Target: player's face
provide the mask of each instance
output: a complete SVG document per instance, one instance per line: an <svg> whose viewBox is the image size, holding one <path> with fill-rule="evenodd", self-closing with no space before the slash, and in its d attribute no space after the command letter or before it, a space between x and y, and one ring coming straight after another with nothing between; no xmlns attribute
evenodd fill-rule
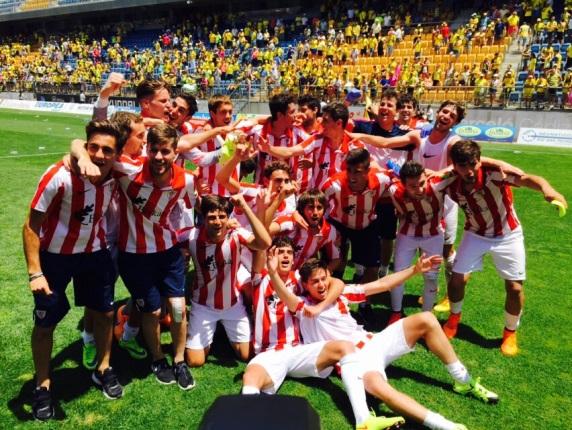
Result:
<svg viewBox="0 0 572 430"><path fill-rule="evenodd" d="M291 127L294 125L298 111L298 105L295 103L290 103L287 109L285 114L283 115L285 122L286 127Z"/></svg>
<svg viewBox="0 0 572 430"><path fill-rule="evenodd" d="M457 124L458 116L456 107L453 105L447 105L437 112L436 118L436 122L435 127L440 130L448 130Z"/></svg>
<svg viewBox="0 0 572 430"><path fill-rule="evenodd" d="M150 162L150 169L153 177L161 177L169 172L176 157L176 153L172 145L168 143L160 143L152 145L149 145L147 151Z"/></svg>
<svg viewBox="0 0 572 430"><path fill-rule="evenodd" d="M205 220L205 224L208 236L210 240L216 241L224 237L226 233L228 220L228 216L226 212L222 210L218 209L207 213Z"/></svg>
<svg viewBox="0 0 572 430"><path fill-rule="evenodd" d="M405 103L399 110L399 119L404 122L407 123L412 119L415 113L415 107L413 103Z"/></svg>
<svg viewBox="0 0 572 430"><path fill-rule="evenodd" d="M210 112L213 123L215 127L220 127L228 125L232 122L233 108L233 104L221 104L215 112Z"/></svg>
<svg viewBox="0 0 572 430"><path fill-rule="evenodd" d="M155 92L154 96L150 99L142 102L142 107L145 112L145 115L153 118L160 119L164 121L168 122L170 118L171 103L169 91L166 89L162 89Z"/></svg>
<svg viewBox="0 0 572 430"><path fill-rule="evenodd" d="M349 187L352 191L357 192L362 192L365 188L367 184L369 168L369 163L361 163L354 166L347 166L347 172Z"/></svg>
<svg viewBox="0 0 572 430"><path fill-rule="evenodd" d="M410 198L415 199L422 199L424 195L426 184L426 176L424 172L420 176L416 177L412 177L406 178L404 185L407 193Z"/></svg>
<svg viewBox="0 0 572 430"><path fill-rule="evenodd" d="M300 113L304 114L303 126L309 126L313 124L316 120L317 118L317 110L310 107L306 105L303 105L299 107Z"/></svg>
<svg viewBox="0 0 572 430"><path fill-rule="evenodd" d="M335 121L328 113L324 113L322 117L322 123L324 131L323 132L324 135L330 138L332 138L332 132L337 133L338 133L340 128L341 128L341 120Z"/></svg>
<svg viewBox="0 0 572 430"><path fill-rule="evenodd" d="M304 207L302 215L309 225L311 227L317 227L321 225L323 218L325 209L323 205L319 201L315 200L315 201L309 203Z"/></svg>
<svg viewBox="0 0 572 430"><path fill-rule="evenodd" d="M131 131L129 136L124 146L123 151L125 154L131 157L137 157L141 155L143 147L146 143L146 130L143 122L136 123L131 121Z"/></svg>
<svg viewBox="0 0 572 430"><path fill-rule="evenodd" d="M474 184L477 179L478 170L480 169L481 165L481 161L474 161L470 162L457 164L454 164L454 169L461 179L465 184Z"/></svg>
<svg viewBox="0 0 572 430"><path fill-rule="evenodd" d="M329 278L328 271L322 268L318 268L313 271L308 280L303 286L307 290L311 297L318 301L323 301L326 297L329 287Z"/></svg>
<svg viewBox="0 0 572 430"><path fill-rule="evenodd" d="M290 184L291 180L287 172L283 170L276 170L271 173L270 180L273 192L280 192L284 184Z"/></svg>
<svg viewBox="0 0 572 430"><path fill-rule="evenodd" d="M397 101L395 98L382 98L379 105L378 110L377 122L382 123L392 123L395 118L397 110L396 111Z"/></svg>
<svg viewBox="0 0 572 430"><path fill-rule="evenodd" d="M116 138L110 135L97 133L92 135L86 144L86 148L92 162L99 167L102 178L106 178L109 174L112 168L113 164L117 157L116 146Z"/></svg>
<svg viewBox="0 0 572 430"><path fill-rule="evenodd" d="M276 254L278 258L278 272L281 274L288 274L292 269L294 257L294 252L291 246L284 246L276 248Z"/></svg>
<svg viewBox="0 0 572 430"><path fill-rule="evenodd" d="M172 102L172 106L170 112L170 119L169 123L176 128L182 125L189 115L189 107L188 103L184 99L180 97L176 97Z"/></svg>

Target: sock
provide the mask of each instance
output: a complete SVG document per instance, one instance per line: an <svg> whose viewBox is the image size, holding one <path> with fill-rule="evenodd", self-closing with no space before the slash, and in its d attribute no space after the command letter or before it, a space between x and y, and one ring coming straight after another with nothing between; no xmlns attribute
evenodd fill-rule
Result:
<svg viewBox="0 0 572 430"><path fill-rule="evenodd" d="M435 430L455 430L455 423L448 420L441 415L433 412L429 410L427 414L423 423L425 426Z"/></svg>
<svg viewBox="0 0 572 430"><path fill-rule="evenodd" d="M461 313L463 304L463 300L461 300L457 302L452 302L451 300L450 305L451 313L457 314Z"/></svg>
<svg viewBox="0 0 572 430"><path fill-rule="evenodd" d="M341 369L341 376L347 394L350 401L356 422L357 425L361 424L368 420L370 416L367 405L365 391L362 378L363 376L363 371L361 363L356 353L345 355L339 362Z"/></svg>
<svg viewBox="0 0 572 430"><path fill-rule="evenodd" d="M506 329L513 331L514 331L518 328L520 317L520 315L513 315L505 311L505 325Z"/></svg>
<svg viewBox="0 0 572 430"><path fill-rule="evenodd" d="M438 280L433 276L429 277L425 275L424 281L423 300L422 311L431 311L435 303L436 297L438 290ZM436 275L435 273L431 275Z"/></svg>
<svg viewBox="0 0 572 430"><path fill-rule="evenodd" d="M86 332L85 329L84 329L81 334L83 339L84 345L90 344L94 344L95 342L93 333Z"/></svg>
<svg viewBox="0 0 572 430"><path fill-rule="evenodd" d="M447 370L453 379L460 383L465 384L470 383L471 377L466 368L459 360L456 361L446 365Z"/></svg>
<svg viewBox="0 0 572 430"><path fill-rule="evenodd" d="M378 277L380 278L385 277L388 273L388 266L381 264L379 267L378 273Z"/></svg>
<svg viewBox="0 0 572 430"><path fill-rule="evenodd" d="M453 266L454 261L456 257L456 251L453 251L446 259L446 266L448 270L451 270Z"/></svg>
<svg viewBox="0 0 572 430"><path fill-rule="evenodd" d="M127 321L124 326L124 331L122 336L122 340L124 341L128 341L136 337L139 331L139 327L131 327Z"/></svg>
<svg viewBox="0 0 572 430"><path fill-rule="evenodd" d="M242 391L240 392L244 395L247 395L260 394L260 389L256 387L246 385L242 387Z"/></svg>
<svg viewBox="0 0 572 430"><path fill-rule="evenodd" d="M393 312L400 312L402 309L402 305L404 293L404 286L405 285L401 284L391 290L390 289L391 304L391 308Z"/></svg>

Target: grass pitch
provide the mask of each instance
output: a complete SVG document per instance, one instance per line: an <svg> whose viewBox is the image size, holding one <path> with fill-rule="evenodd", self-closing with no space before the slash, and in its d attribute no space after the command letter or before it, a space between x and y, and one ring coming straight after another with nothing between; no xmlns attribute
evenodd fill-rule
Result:
<svg viewBox="0 0 572 430"><path fill-rule="evenodd" d="M572 418L572 398L568 393L572 378L569 368L572 346L565 328L571 323L570 270L572 217L559 218L554 210L534 191L515 189L516 210L524 227L527 252L526 304L519 335L521 354L513 359L504 358L498 350L503 326L504 287L488 258L483 272L475 274L469 283L459 335L453 342L455 349L473 375L482 377L484 385L500 394L501 402L493 407L452 392L449 376L441 363L421 346L387 370L392 384L433 410L472 429L568 429ZM67 150L72 138L84 136L85 117L6 110L0 110L0 261L1 313L0 360L1 364L0 397L4 407L0 409L0 428L29 428L41 425L31 421L31 392L34 386L30 344L33 301L28 288L21 242L21 227L40 175ZM57 418L41 428L63 427L136 428L144 425L151 428L197 427L204 412L219 395L239 393L244 364L235 361L223 337L218 336L206 366L192 371L198 383L194 390L185 393L174 386L159 386L149 372L149 361L135 362L114 346L112 363L125 387L125 397L118 401L108 401L92 385L88 372L82 368L80 333L82 309L73 308L56 330L53 357L53 391L58 401ZM572 162L572 150L502 145L485 145L484 154L515 164L528 172L543 176L572 201L572 183L569 172ZM324 429L350 429L353 422L351 410L339 379L332 377L328 380L286 380L279 393L306 397L318 412ZM423 288L421 278L407 283L404 309L408 315L418 311L417 297ZM390 313L382 303L374 308L382 329ZM115 295L119 302L129 295L119 281ZM370 398L373 409L387 413L387 408ZM162 342L169 344L169 335L165 334ZM421 428L408 423L405 428ZM446 289L441 278L441 292Z"/></svg>

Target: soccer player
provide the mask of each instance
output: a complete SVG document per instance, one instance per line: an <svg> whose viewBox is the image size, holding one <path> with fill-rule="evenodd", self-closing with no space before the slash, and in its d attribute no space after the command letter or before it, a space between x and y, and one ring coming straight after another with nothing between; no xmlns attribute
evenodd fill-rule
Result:
<svg viewBox="0 0 572 430"><path fill-rule="evenodd" d="M297 377L314 377L327 378L336 363L340 364L342 380L350 401L356 422L356 429L384 429L403 422L401 417L388 418L371 416L368 411L363 384L361 380L362 370L353 343L346 341L324 341L302 345L297 320L280 299L273 287L276 281L285 284L285 288L292 289L297 288L298 283L295 273L291 271L294 251L292 242L286 237L275 238L270 253L274 258L269 260L271 264L253 280L254 349L257 355L249 362L243 376L242 394L276 393L286 376ZM333 282L332 293L324 301L332 303L343 285L338 279Z"/></svg>
<svg viewBox="0 0 572 430"><path fill-rule="evenodd" d="M376 224L374 222L376 215L375 207L382 195L388 188L390 184L389 177L370 167L370 153L365 149L360 148L350 150L345 160L345 170L329 178L321 188L330 202L330 211L328 217L328 222L335 226L342 236L342 244L351 241L352 261L365 267L364 278L366 282L376 279L380 262L380 250Z"/></svg>
<svg viewBox="0 0 572 430"><path fill-rule="evenodd" d="M393 201L399 215L399 226L395 252L395 270L400 271L405 269L410 265L418 250L427 255L436 255L442 252L444 237L444 230L442 224L444 201L445 196L439 186L446 186L439 177L428 178L423 167L418 162L408 161L399 170L399 181L392 184L389 189ZM423 311L432 310L438 288L438 278L439 268L435 267L424 273ZM389 321L389 325L402 318L402 306L404 287L402 283L390 291L392 312Z"/></svg>
<svg viewBox="0 0 572 430"><path fill-rule="evenodd" d="M119 129L108 121L92 121L86 126L87 143L85 149L91 162L100 168L101 178L91 181L75 175L65 168L61 162L49 168L43 176L31 204L30 212L23 229L24 250L29 276L29 285L34 297L34 327L32 331L32 351L36 375L36 386L33 397L32 414L37 420L48 420L54 415L49 372L54 329L70 309L65 291L68 284L73 278L76 304L89 308L94 322L94 339L97 346L97 362L92 377L93 381L102 388L103 393L107 398L116 399L123 395L123 389L109 363L112 337L115 270L105 240L105 215L116 187L111 170L122 149L125 138Z"/></svg>
<svg viewBox="0 0 572 430"><path fill-rule="evenodd" d="M303 95L298 100L299 111L303 118L300 127L307 135L302 137L306 138L315 134L321 133L322 129L320 118L321 114L321 107L320 100L310 95Z"/></svg>
<svg viewBox="0 0 572 430"><path fill-rule="evenodd" d="M176 384L185 391L194 387L194 380L184 360L184 352L186 329L184 259L177 245L176 233L168 221L170 213L178 199L184 199L188 206L195 206L196 194L193 176L174 164L178 136L176 129L166 124L160 124L150 129L147 136L148 156L137 163L131 163L125 160L114 165L120 188L119 256L118 260L119 272L137 307L142 313L142 324L143 334L153 360L151 368L158 382L162 384ZM169 364L161 349L159 323L161 308L161 297L165 297L172 322L170 328L173 341L173 367ZM72 147L72 155L78 158L78 165L90 164L84 153Z"/></svg>
<svg viewBox="0 0 572 430"><path fill-rule="evenodd" d="M300 330L305 342L344 340L353 342L358 350L358 357L362 364L361 375L366 391L383 401L391 409L412 419L432 429L447 430L467 430L464 425L455 423L434 412L427 409L405 394L395 389L388 383L385 368L393 362L413 350L418 340L423 340L431 352L436 355L445 366L454 381L453 390L464 395L471 395L486 403L498 403L498 396L481 385L478 378L473 378L459 360L434 315L426 312L407 317L392 325L381 332L373 334L366 331L354 320L349 311L348 303L364 302L367 296L386 291L415 275L429 271L443 259L436 255L429 257L422 256L414 266L367 284L345 286L341 295L334 303L329 305L317 316L309 318L305 316L303 310L305 306L323 302L331 287L332 280L324 263L316 259L309 260L300 269L301 283L306 293L305 297L298 297L290 290L285 287L283 279L271 273L280 261L280 257L272 250L269 254L267 263L275 291L282 302L300 318Z"/></svg>
<svg viewBox="0 0 572 430"><path fill-rule="evenodd" d="M196 281L192 289L192 300L185 354L187 363L194 368L204 364L210 348L218 321L222 322L233 349L241 360L247 361L250 355L249 345L250 339L250 324L240 291L237 275L244 247L257 251L268 249L271 239L263 224L252 211L240 193L230 198L230 202L225 198L215 195L203 196L200 208L205 222L204 226L187 231L185 235L196 272ZM230 230L228 223L232 209L231 202L245 214L253 233L242 228Z"/></svg>
<svg viewBox="0 0 572 430"><path fill-rule="evenodd" d="M541 192L548 202L557 201L567 207L567 201L544 178L528 174L519 175L507 174L495 168L482 166L480 145L470 140L461 140L453 145L450 152L453 165L452 181L446 189L447 194L463 209L466 219L464 235L458 250L451 279L448 285L448 294L451 304L451 313L443 328L447 337L452 338L456 335L461 315L466 285L472 272L481 270L483 257L490 253L499 276L505 281L506 296L505 307L505 323L501 351L506 356L515 356L518 352L516 330L518 326L524 301L523 285L525 278L525 249L522 229L514 208L511 187L516 186L524 187Z"/></svg>
<svg viewBox="0 0 572 430"><path fill-rule="evenodd" d="M341 171L344 159L352 147L349 143L351 139L346 135L345 130L349 117L349 110L341 103L333 103L324 107L322 111L322 133L312 135L310 138L294 146L286 147L279 147L270 145L261 138L258 145L259 150L270 154L276 158L287 160L302 156L313 158L314 165L308 189L314 188L319 189L329 177Z"/></svg>
<svg viewBox="0 0 572 430"><path fill-rule="evenodd" d="M328 261L328 268L332 272L340 265L339 234L335 227L326 221L324 216L327 205L327 199L324 193L314 189L303 193L298 197L297 206L297 212L304 219L306 226L301 226L293 214L278 217L270 224L269 232L272 236L279 235L286 235L291 239L294 245L294 270L298 269L305 261L323 250Z"/></svg>

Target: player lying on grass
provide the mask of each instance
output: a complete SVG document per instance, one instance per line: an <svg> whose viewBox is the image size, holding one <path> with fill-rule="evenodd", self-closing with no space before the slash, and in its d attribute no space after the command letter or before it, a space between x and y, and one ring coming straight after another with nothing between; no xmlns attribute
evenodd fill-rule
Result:
<svg viewBox="0 0 572 430"><path fill-rule="evenodd" d="M339 362L342 380L350 401L358 429L382 429L389 428L404 421L402 417L387 418L371 416L367 407L362 377L361 365L352 342L340 340L324 341L302 345L297 319L275 293L272 280L265 270L260 270L266 259L264 253L257 253L253 267L253 341L254 349L257 354L249 363L243 376L243 394L276 393L286 376L298 378L307 377L315 377L326 378L331 372L335 364ZM298 282L292 267L294 259L294 252L291 240L286 237L277 237L273 242L277 262L273 269L276 277L289 288L297 288ZM333 303L344 285L340 280L334 280L330 296L324 298L324 302Z"/></svg>
<svg viewBox="0 0 572 430"><path fill-rule="evenodd" d="M300 297L287 289L277 270L280 264L280 259L276 249L272 247L268 252L267 267L276 292L291 312L295 312L300 320L300 329L305 342L317 342L327 340L347 340L353 342L360 351L359 355L362 366L364 386L366 391L386 403L391 409L431 428L443 430L466 429L464 425L455 423L434 412L427 409L405 394L398 391L389 384L384 369L395 360L412 351L419 340L423 340L426 345L443 363L454 380L454 391L466 395L471 395L487 403L494 403L498 401L498 396L481 385L478 378L473 378L458 358L434 315L428 312L424 312L399 320L381 332L373 334L366 331L354 320L349 311L348 304L364 302L367 296L390 290L414 275L428 272L441 263L442 257L436 255L430 257L422 256L413 266L370 283L359 285L347 285L336 302L323 310L321 314L313 318L306 318L302 310L305 305L314 305L322 301L329 290L332 280L325 264L317 259L308 260L299 270L302 284L306 292L306 296Z"/></svg>

